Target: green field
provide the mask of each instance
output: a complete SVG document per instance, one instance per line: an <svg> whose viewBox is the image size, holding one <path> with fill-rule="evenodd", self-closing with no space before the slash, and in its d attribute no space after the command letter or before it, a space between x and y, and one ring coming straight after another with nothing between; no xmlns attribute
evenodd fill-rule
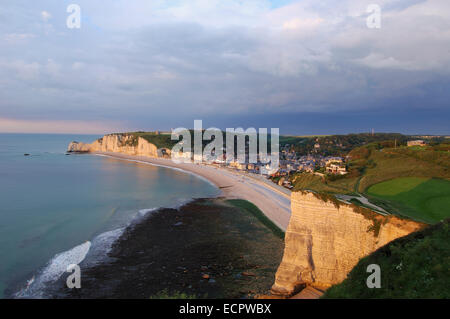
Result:
<svg viewBox="0 0 450 319"><path fill-rule="evenodd" d="M450 260L449 256L450 244L450 219L393 241L360 260L343 282L328 289L322 298L358 298L362 299L375 298L389 299L396 298L412 298L416 299L439 298L450 299ZM367 266L375 263L381 267L381 289L369 289L366 284L368 275Z"/></svg>
<svg viewBox="0 0 450 319"><path fill-rule="evenodd" d="M450 217L450 181L441 179L424 178L414 177L404 177L390 180L373 185L367 189L367 193L372 201L385 207L391 211L410 217L417 220L429 223L436 223L446 218Z"/></svg>
<svg viewBox="0 0 450 319"><path fill-rule="evenodd" d="M379 143L377 143L355 148L348 154L350 159L347 164L348 174L338 179L322 178L305 174L297 174L291 179L296 191L308 189L318 192L341 194L364 193L367 189L373 185L398 178L411 177L450 179L450 152L446 151L444 152L440 151L441 146L425 148L414 148L402 147L394 148L384 147Z"/></svg>

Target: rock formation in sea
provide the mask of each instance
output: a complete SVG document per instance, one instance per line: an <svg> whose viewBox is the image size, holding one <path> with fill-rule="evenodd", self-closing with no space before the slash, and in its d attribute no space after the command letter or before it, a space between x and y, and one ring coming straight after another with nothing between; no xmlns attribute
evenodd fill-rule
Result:
<svg viewBox="0 0 450 319"><path fill-rule="evenodd" d="M113 152L136 156L159 157L163 157L164 154L170 155L170 150L166 149L159 149L153 144L141 137L128 134L109 134L111 135L106 135L90 144L75 142L70 143L67 152Z"/></svg>
<svg viewBox="0 0 450 319"><path fill-rule="evenodd" d="M384 216L358 206L337 201L334 197L316 194L309 192L293 192L291 196L291 218L285 236L285 246L283 259L277 271L272 291L275 294L288 296L297 292L302 286L309 285L324 288L342 282L359 260L384 245L397 238L405 236L426 226L425 224L400 218L392 215Z"/></svg>

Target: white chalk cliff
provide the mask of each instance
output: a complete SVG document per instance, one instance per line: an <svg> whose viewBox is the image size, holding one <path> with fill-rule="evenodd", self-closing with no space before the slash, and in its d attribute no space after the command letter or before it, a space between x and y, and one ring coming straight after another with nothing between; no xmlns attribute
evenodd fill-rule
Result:
<svg viewBox="0 0 450 319"><path fill-rule="evenodd" d="M319 196L309 192L293 192L291 198L291 218L286 232L284 256L276 274L275 282L272 288L273 293L281 295L290 295L298 291L301 286L310 285L325 288L343 281L359 260L382 246L397 238L405 236L424 227L424 224L391 216L384 216L374 213L367 209L334 201L325 201Z"/></svg>
<svg viewBox="0 0 450 319"><path fill-rule="evenodd" d="M153 144L141 137L137 137L129 134L111 134L106 136L89 144L78 142L73 142L69 144L67 152L111 152L120 153L137 156L158 157L162 157L162 152ZM170 154L170 150L165 149L166 154Z"/></svg>

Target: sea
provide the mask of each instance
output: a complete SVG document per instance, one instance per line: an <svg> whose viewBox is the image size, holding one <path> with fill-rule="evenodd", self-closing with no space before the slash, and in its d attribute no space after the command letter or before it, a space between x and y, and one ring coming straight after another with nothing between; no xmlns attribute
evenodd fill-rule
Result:
<svg viewBox="0 0 450 319"><path fill-rule="evenodd" d="M106 258L113 242L118 239L124 230L160 207L176 208L196 198L216 197L221 191L207 181L187 172L147 164L91 154L66 154L66 148L71 141L91 142L101 136L44 134L0 134L0 298L47 298L46 290L62 276L71 264L96 264Z"/></svg>

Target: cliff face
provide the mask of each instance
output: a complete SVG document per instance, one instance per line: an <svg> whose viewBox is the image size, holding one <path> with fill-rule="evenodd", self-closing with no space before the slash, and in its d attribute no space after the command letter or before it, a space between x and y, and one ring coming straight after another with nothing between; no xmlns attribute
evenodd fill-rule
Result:
<svg viewBox="0 0 450 319"><path fill-rule="evenodd" d="M392 216L383 216L361 209L355 209L353 205L342 203L337 204L330 201L326 202L311 193L293 192L291 196L291 207L292 215L286 232L284 256L276 274L275 283L272 288L272 292L276 294L289 295L295 292L298 287L304 284L326 287L342 282L359 260L384 245L393 240L423 228L424 224L402 219Z"/></svg>
<svg viewBox="0 0 450 319"><path fill-rule="evenodd" d="M102 138L90 144L75 142L69 143L68 152L114 152L137 156L162 157L161 151L157 149L157 147L143 138L125 134L114 134L110 135L106 135ZM168 149L166 153L170 153Z"/></svg>

